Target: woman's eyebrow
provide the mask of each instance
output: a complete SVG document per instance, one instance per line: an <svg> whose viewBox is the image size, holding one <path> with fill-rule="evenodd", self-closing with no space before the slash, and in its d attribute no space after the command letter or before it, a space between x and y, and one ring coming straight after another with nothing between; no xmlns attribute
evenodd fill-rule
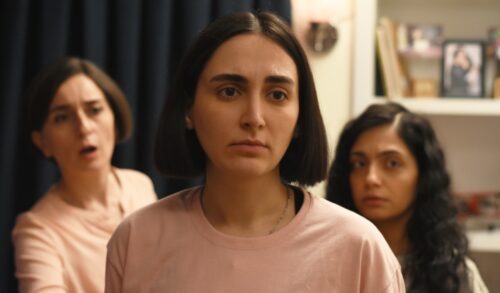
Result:
<svg viewBox="0 0 500 293"><path fill-rule="evenodd" d="M274 75L266 77L265 82L268 83L284 83L293 85L295 83L293 79L287 76L283 75Z"/></svg>
<svg viewBox="0 0 500 293"><path fill-rule="evenodd" d="M380 156L386 156L401 155L401 152L397 150L393 149L388 149L390 150L385 150L380 153Z"/></svg>
<svg viewBox="0 0 500 293"><path fill-rule="evenodd" d="M64 111L70 110L69 109L72 107L68 104L58 104L60 105L55 105L50 107L48 113ZM101 103L102 100L97 98L96 98L84 102L84 103L86 106L90 106Z"/></svg>
<svg viewBox="0 0 500 293"><path fill-rule="evenodd" d="M377 156L380 157L397 155L401 155L401 152L397 150L393 149L387 149L389 150L384 150L378 153ZM355 150L350 153L350 156L355 156L362 157L366 156L365 152L361 150Z"/></svg>
<svg viewBox="0 0 500 293"><path fill-rule="evenodd" d="M245 77L238 74L220 74L213 76L210 80L210 82L223 81L230 81L238 83L248 83L248 81ZM272 75L266 77L265 80L266 83L284 83L293 85L295 83L293 79L287 76L283 75Z"/></svg>
<svg viewBox="0 0 500 293"><path fill-rule="evenodd" d="M49 114L55 112L59 112L68 110L70 107L69 105L65 104L59 104L61 105L57 105L50 107L50 108L48 112Z"/></svg>
<svg viewBox="0 0 500 293"><path fill-rule="evenodd" d="M87 106L92 106L96 104L99 104L103 101L100 99L93 99L91 100L86 101L83 103Z"/></svg>
<svg viewBox="0 0 500 293"><path fill-rule="evenodd" d="M353 157L365 157L365 153L362 151L354 151L350 153L350 156Z"/></svg>
<svg viewBox="0 0 500 293"><path fill-rule="evenodd" d="M225 81L230 81L240 83L248 83L248 80L244 77L240 75L236 74L229 74L223 73L225 74L220 74L213 76L210 80L210 82Z"/></svg>

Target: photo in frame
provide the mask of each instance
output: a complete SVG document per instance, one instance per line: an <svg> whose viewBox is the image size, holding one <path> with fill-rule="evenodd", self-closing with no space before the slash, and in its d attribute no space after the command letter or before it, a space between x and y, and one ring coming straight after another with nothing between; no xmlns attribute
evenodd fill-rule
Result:
<svg viewBox="0 0 500 293"><path fill-rule="evenodd" d="M441 77L441 86L442 96L447 97L484 97L484 69L485 57L484 42L476 40L445 40L443 44L442 72Z"/></svg>
<svg viewBox="0 0 500 293"><path fill-rule="evenodd" d="M489 52L489 56L493 56L493 58L495 58L500 59L500 26L496 27L492 27L488 29L488 43L487 52Z"/></svg>
<svg viewBox="0 0 500 293"><path fill-rule="evenodd" d="M443 32L442 26L437 24L431 24L401 23L398 28L398 47L401 54L407 57L430 58L440 58L442 54Z"/></svg>

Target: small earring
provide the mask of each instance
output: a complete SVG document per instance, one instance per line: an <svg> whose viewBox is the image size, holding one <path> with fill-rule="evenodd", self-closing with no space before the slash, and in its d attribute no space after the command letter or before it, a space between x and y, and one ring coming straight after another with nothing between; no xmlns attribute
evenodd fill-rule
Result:
<svg viewBox="0 0 500 293"><path fill-rule="evenodd" d="M192 129L194 128L192 124L192 121L191 120L187 115L185 119L186 124L186 128L191 130Z"/></svg>

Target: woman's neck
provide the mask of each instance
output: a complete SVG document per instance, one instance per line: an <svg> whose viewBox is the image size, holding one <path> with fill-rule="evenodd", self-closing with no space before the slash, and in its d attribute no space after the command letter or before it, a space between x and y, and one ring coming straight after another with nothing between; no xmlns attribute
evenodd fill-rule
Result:
<svg viewBox="0 0 500 293"><path fill-rule="evenodd" d="M204 213L210 223L218 230L224 233L237 236L250 237L261 236L269 234L279 229L287 224L295 215L293 199L293 191L287 186L281 182L279 175L275 177L271 176L255 178L241 178L241 180L233 178L230 180L222 179L217 176L210 176L208 173L202 194L201 201Z"/></svg>
<svg viewBox="0 0 500 293"><path fill-rule="evenodd" d="M379 230L382 234L396 256L404 255L408 253L409 247L409 242L407 237L406 228L407 222L409 218L405 216L403 219L392 220L388 221L382 221L374 222L375 225Z"/></svg>
<svg viewBox="0 0 500 293"><path fill-rule="evenodd" d="M96 209L103 208L105 209L111 205L115 205L121 191L121 186L111 166L111 167L92 172L78 172L72 171L62 172L62 176L60 181L56 188L63 200L72 205L80 208L87 209L92 208Z"/></svg>

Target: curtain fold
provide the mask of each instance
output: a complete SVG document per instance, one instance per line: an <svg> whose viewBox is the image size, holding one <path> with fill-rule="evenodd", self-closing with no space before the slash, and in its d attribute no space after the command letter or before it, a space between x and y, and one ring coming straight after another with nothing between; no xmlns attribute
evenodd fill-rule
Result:
<svg viewBox="0 0 500 293"><path fill-rule="evenodd" d="M144 21L141 34L142 36L142 43L139 71L149 73L146 75L141 75L138 80L140 91L137 93L139 102L136 109L140 113L148 113L149 119L143 119L138 121L137 128L141 130L136 132L137 152L137 156L142 158L135 167L149 174L156 188L160 192L166 192L167 183L162 176L155 172L149 172L155 169L153 162L153 147L157 124L164 99L167 93L167 82L171 77L171 65L170 56L172 51L171 46L171 38L173 25L170 20L173 16L173 5L172 1L166 0L160 0L154 2L150 1L146 2L143 8L143 13Z"/></svg>
<svg viewBox="0 0 500 293"><path fill-rule="evenodd" d="M96 64L102 68L105 68L107 63L107 52L106 41L108 37L108 18L109 10L107 1L99 0L86 0L82 2L81 10L82 42L81 53Z"/></svg>
<svg viewBox="0 0 500 293"><path fill-rule="evenodd" d="M160 197L199 182L199 180L177 180L165 178L156 171L153 161L153 147L159 115L174 71L181 57L193 39L204 26L217 17L235 11L270 10L289 20L291 19L291 5L289 0L186 0L180 1L162 0L17 0L13 1L0 1L0 112L2 119L0 131L0 292L17 292L17 284L14 277L13 250L10 235L16 216L31 207L58 178L57 168L52 162L39 159L30 142L30 136L23 134L25 115L24 93L29 82L42 67L65 55L77 56L91 60L113 77L124 91L130 104L134 119L134 132L130 140L117 146L113 160L116 166L141 170L150 176Z"/></svg>
<svg viewBox="0 0 500 293"><path fill-rule="evenodd" d="M27 0L3 2L0 5L0 37L2 41L0 48L0 114L2 118L0 125L0 238L0 291L7 292L14 292L12 284L14 283L12 271L13 264L10 232L13 226L15 216L18 210L16 206L15 179L15 172L17 168L16 159L19 155L18 150L17 136L19 132L19 118L20 106L19 99L24 85L22 80L24 65L23 52L26 41L25 34L27 23L29 4Z"/></svg>

